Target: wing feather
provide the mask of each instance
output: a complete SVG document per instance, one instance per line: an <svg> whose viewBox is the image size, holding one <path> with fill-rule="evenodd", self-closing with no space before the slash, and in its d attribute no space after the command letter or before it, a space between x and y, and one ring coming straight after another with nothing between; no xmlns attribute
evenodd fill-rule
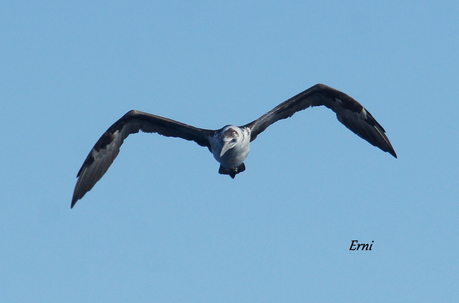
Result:
<svg viewBox="0 0 459 303"><path fill-rule="evenodd" d="M282 103L258 119L243 126L251 128L251 141L255 140L257 136L272 124L280 120L290 117L297 112L305 109L311 106L325 106L335 112L339 121L356 134L367 141L371 144L378 147L382 150L389 153L395 157L397 156L389 140L385 134L385 130L361 104L346 94L342 92L322 84L317 84Z"/></svg>
<svg viewBox="0 0 459 303"><path fill-rule="evenodd" d="M182 138L187 140L194 141L201 146L205 146L210 149L209 137L214 135L214 130L202 129L162 117L134 110L131 110L116 122L104 133L91 150L79 171L77 175L78 179L75 188L72 200L71 207L89 191L103 176L118 155L120 147L129 135L141 131L149 133L157 133L164 136Z"/></svg>

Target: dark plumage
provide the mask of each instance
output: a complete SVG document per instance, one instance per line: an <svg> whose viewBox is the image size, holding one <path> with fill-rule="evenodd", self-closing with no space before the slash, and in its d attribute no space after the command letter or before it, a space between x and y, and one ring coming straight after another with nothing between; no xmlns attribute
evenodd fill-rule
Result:
<svg viewBox="0 0 459 303"><path fill-rule="evenodd" d="M218 130L211 130L198 128L166 118L134 110L129 111L109 128L96 143L87 157L77 175L78 179L72 200L71 207L89 191L105 173L118 154L120 147L127 136L140 131L159 134L170 137L177 137L192 141L209 149L220 164L219 173L229 175L233 178L239 173L245 170L244 161L250 149L250 143L269 126L279 120L290 117L295 113L311 106L317 106L324 105L335 112L339 121L352 131L373 145L397 158L397 156L383 128L363 106L355 100L344 93L322 84L318 84L282 103L256 120L243 126L226 126Z"/></svg>

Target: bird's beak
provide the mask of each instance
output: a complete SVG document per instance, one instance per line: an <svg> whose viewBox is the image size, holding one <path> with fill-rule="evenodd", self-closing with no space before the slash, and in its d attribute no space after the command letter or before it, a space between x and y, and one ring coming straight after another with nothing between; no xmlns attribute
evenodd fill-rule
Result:
<svg viewBox="0 0 459 303"><path fill-rule="evenodd" d="M220 157L221 157L230 149L234 147L234 146L230 141L226 141L228 142L225 142L220 153Z"/></svg>

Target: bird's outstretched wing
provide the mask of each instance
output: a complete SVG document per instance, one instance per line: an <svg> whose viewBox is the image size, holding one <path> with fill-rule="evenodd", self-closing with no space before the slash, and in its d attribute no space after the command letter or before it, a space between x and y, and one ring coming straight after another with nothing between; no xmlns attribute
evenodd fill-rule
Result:
<svg viewBox="0 0 459 303"><path fill-rule="evenodd" d="M397 156L383 128L363 106L351 97L342 92L322 84L317 84L282 103L258 119L250 123L243 126L251 128L251 142L269 126L279 120L290 117L295 113L311 106L318 106L323 105L333 110L336 114L339 121L356 134L373 145L378 147L382 150L389 153L395 157Z"/></svg>
<svg viewBox="0 0 459 303"><path fill-rule="evenodd" d="M131 110L112 125L101 137L94 146L87 157L77 175L78 179L75 188L72 200L71 207L89 191L103 176L119 153L119 149L126 137L140 131L151 133L156 133L170 137L177 137L192 141L202 146L207 146L210 150L209 136L213 136L214 132L213 130L202 129L187 125L173 120L158 116L134 110Z"/></svg>

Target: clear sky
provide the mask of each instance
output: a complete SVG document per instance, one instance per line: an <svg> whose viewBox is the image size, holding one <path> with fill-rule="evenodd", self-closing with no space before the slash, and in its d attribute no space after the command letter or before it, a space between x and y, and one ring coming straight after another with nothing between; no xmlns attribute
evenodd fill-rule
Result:
<svg viewBox="0 0 459 303"><path fill-rule="evenodd" d="M5 1L0 2L0 88L2 143L0 149L0 297L3 302L456 302L459 295L458 169L459 107L459 4L452 1ZM274 106L319 82L343 91L362 103L385 128L399 158L394 158L349 132L326 107L309 109L271 126L252 143L245 170L234 179L217 174L219 165L207 150L192 142L149 134L137 134L127 138L116 161L98 184L71 210L70 204L78 170L96 140L115 121L131 109L142 110L204 128L216 129L228 124L242 125L259 117ZM351 240L373 244L371 251L350 251Z"/></svg>

